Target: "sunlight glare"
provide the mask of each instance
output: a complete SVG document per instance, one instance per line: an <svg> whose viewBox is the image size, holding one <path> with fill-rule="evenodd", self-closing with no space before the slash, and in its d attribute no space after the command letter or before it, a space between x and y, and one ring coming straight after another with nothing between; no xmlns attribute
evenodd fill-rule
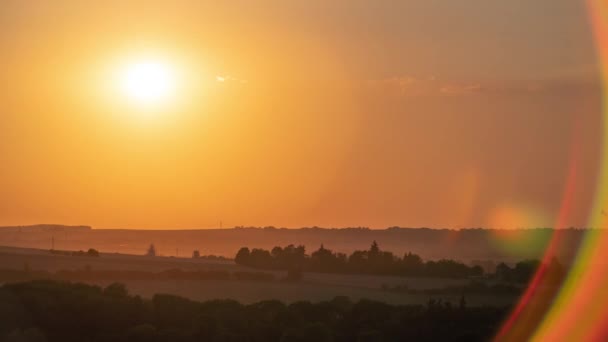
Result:
<svg viewBox="0 0 608 342"><path fill-rule="evenodd" d="M140 106L156 106L167 103L175 94L177 84L176 75L176 70L168 62L153 60L146 60L127 64L121 72L121 76L120 85L122 92L129 101Z"/></svg>

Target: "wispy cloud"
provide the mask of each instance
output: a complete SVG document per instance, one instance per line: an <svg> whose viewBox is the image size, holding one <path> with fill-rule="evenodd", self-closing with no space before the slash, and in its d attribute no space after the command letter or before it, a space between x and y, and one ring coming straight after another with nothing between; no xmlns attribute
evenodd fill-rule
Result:
<svg viewBox="0 0 608 342"><path fill-rule="evenodd" d="M521 93L528 94L549 92L590 90L599 86L591 81L561 80L534 81L488 82L477 82L457 81L441 79L434 76L421 77L407 76L395 76L389 78L367 81L366 85L368 89L388 95L403 97L448 96L472 96L478 94L512 94Z"/></svg>
<svg viewBox="0 0 608 342"><path fill-rule="evenodd" d="M420 96L442 95L446 96L453 95L467 95L476 93L482 91L483 87L479 84L475 84L460 82L449 82L441 80L434 76L421 77L407 76L395 76L390 78L369 81L368 84L372 89L379 90L390 94L415 97Z"/></svg>
<svg viewBox="0 0 608 342"><path fill-rule="evenodd" d="M216 77L216 81L222 83L235 83L244 84L248 83L248 81L243 79L236 78L229 75L217 75Z"/></svg>
<svg viewBox="0 0 608 342"><path fill-rule="evenodd" d="M481 84L446 84L439 89L439 92L446 95L450 95L454 96L461 95L469 95L481 92L485 89Z"/></svg>

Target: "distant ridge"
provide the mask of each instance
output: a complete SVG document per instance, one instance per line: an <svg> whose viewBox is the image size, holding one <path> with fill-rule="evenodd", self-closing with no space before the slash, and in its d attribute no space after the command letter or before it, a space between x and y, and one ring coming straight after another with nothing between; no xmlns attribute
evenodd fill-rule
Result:
<svg viewBox="0 0 608 342"><path fill-rule="evenodd" d="M90 231L93 227L80 225L76 226L61 225L55 224L37 224L39 225L16 226L12 226L0 227L0 230L5 232L9 231L10 232L65 232L69 231L73 232L77 231L79 232Z"/></svg>
<svg viewBox="0 0 608 342"><path fill-rule="evenodd" d="M96 229L86 226L72 226L43 224L0 228L0 245L40 249L83 250L93 248L101 252L144 255L151 243L155 245L158 255L171 256L188 255L196 249L207 255L219 255L232 258L240 248L245 247L270 250L276 246L304 245L308 254L322 246L337 252L349 254L356 250L366 250L374 240L382 249L400 255L411 252L427 259L456 259L462 261L487 260L516 261L541 258L552 239L557 236L564 242L553 253L561 260L570 260L577 250L585 235L585 229L556 229L544 228L507 230L489 229L457 229L405 228L369 229L362 227L325 229L317 227L295 229L242 227L218 229L178 230Z"/></svg>

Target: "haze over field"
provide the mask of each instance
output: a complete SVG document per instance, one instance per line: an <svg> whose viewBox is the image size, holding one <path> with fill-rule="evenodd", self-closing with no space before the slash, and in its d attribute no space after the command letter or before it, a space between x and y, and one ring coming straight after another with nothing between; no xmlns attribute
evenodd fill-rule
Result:
<svg viewBox="0 0 608 342"><path fill-rule="evenodd" d="M308 255L322 245L335 251L349 254L356 250L367 249L373 241L377 241L381 248L401 256L405 253L412 252L426 259L454 259L467 262L482 261L496 264L501 261L511 263L527 259L541 258L555 232L550 229L511 230L510 231L471 229L457 231L447 230L404 228L395 228L376 230L355 228L347 229L330 229L314 228L292 229L259 228L187 230L120 230L92 229L88 227L71 227L42 225L29 227L0 227L0 245L42 249L83 250L94 248L103 252L143 255L151 243L155 245L159 255L189 258L195 249L206 255L215 255L233 258L241 247L272 249L276 246L305 245ZM557 245L554 254L563 263L569 263L584 236L584 230L567 230L560 232L564 243Z"/></svg>

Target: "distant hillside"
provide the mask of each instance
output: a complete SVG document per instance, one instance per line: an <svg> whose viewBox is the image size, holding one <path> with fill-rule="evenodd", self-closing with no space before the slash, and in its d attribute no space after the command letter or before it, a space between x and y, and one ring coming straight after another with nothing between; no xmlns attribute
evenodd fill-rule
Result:
<svg viewBox="0 0 608 342"><path fill-rule="evenodd" d="M158 253L167 256L190 256L194 249L205 255L211 254L233 257L240 247L272 249L276 245L284 246L290 244L305 245L308 254L317 249L321 244L332 250L347 253L360 249L367 249L375 239L382 249L400 255L410 251L428 259L455 258L463 261L486 260L517 261L528 258L540 258L552 237L559 236L562 245L556 249L556 256L566 262L576 250L586 231L579 229L554 230L550 229L498 230L476 229L449 230L445 229L410 228L392 228L377 230L362 228L331 229L313 228L290 229L260 228L207 229L201 230L146 230L92 229L88 227L71 227L47 225L40 226L0 228L0 245L11 246L50 249L53 242L56 249L69 250L86 250L91 247L103 252L115 252L133 254L144 254L150 244L155 244Z"/></svg>
<svg viewBox="0 0 608 342"><path fill-rule="evenodd" d="M40 225L18 226L14 226L0 227L0 232L55 232L78 231L90 231L92 228L89 226L71 226L52 224L38 224Z"/></svg>

